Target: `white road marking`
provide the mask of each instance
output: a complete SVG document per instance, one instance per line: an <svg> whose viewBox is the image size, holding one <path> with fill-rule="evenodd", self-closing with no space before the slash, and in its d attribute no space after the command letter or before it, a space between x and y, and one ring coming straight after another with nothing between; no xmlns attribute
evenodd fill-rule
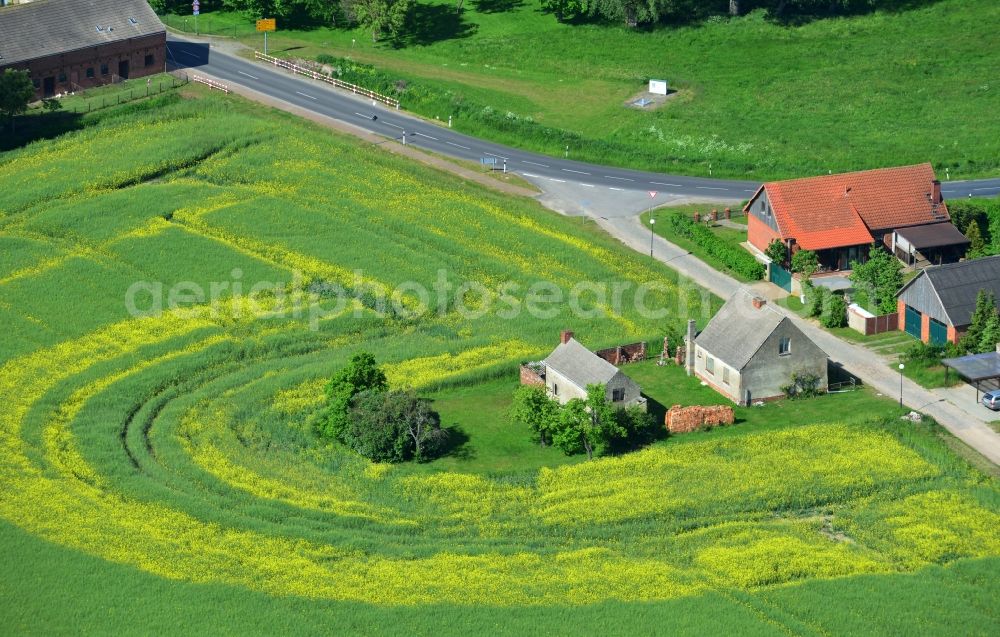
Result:
<svg viewBox="0 0 1000 637"><path fill-rule="evenodd" d="M973 191L979 191L996 190L1000 189L1000 186L996 186L994 187L974 188Z"/></svg>
<svg viewBox="0 0 1000 637"><path fill-rule="evenodd" d="M398 129L403 130L403 127L386 121L383 122L383 123L390 126Z"/></svg>
<svg viewBox="0 0 1000 637"><path fill-rule="evenodd" d="M558 179L554 178L549 178L550 180L551 181L559 183L565 183L565 180Z"/></svg>
<svg viewBox="0 0 1000 637"><path fill-rule="evenodd" d="M622 188L614 187L609 187L610 190L620 191L624 191L623 190Z"/></svg>
<svg viewBox="0 0 1000 637"><path fill-rule="evenodd" d="M440 141L436 138L419 132L417 132L412 133L416 136L417 135L436 141Z"/></svg>
<svg viewBox="0 0 1000 637"><path fill-rule="evenodd" d="M569 169L561 169L562 171L572 173L586 175L590 175L591 173L580 171Z"/></svg>
<svg viewBox="0 0 1000 637"><path fill-rule="evenodd" d="M549 166L547 165L535 162L524 160L523 163L541 167L549 168Z"/></svg>
<svg viewBox="0 0 1000 637"><path fill-rule="evenodd" d="M452 142L446 141L445 143L453 146L467 150L471 150L471 148Z"/></svg>
<svg viewBox="0 0 1000 637"><path fill-rule="evenodd" d="M698 186L695 188L699 189L718 190L726 191L729 188L721 187L714 187Z"/></svg>
<svg viewBox="0 0 1000 637"><path fill-rule="evenodd" d="M652 184L665 186L672 187L683 187L682 185L678 184L667 183L661 182L649 182Z"/></svg>
<svg viewBox="0 0 1000 637"><path fill-rule="evenodd" d="M484 151L483 154L486 155L499 158L501 159L508 160L509 158Z"/></svg>
<svg viewBox="0 0 1000 637"><path fill-rule="evenodd" d="M298 94L306 97L313 100L317 100L318 98L298 91L294 91Z"/></svg>
<svg viewBox="0 0 1000 637"><path fill-rule="evenodd" d="M188 51L181 51L179 52L183 54L193 58L199 58L200 56L196 54L192 53Z"/></svg>
<svg viewBox="0 0 1000 637"><path fill-rule="evenodd" d="M619 180L632 182L636 180L633 179L613 176L605 176L605 178Z"/></svg>
<svg viewBox="0 0 1000 637"><path fill-rule="evenodd" d="M528 173L524 173L522 172L521 174L527 177L537 178L541 178L539 176L534 174Z"/></svg>
<svg viewBox="0 0 1000 637"><path fill-rule="evenodd" d="M238 71L238 73L255 80L259 80L259 78L255 76L249 74L242 71Z"/></svg>
<svg viewBox="0 0 1000 637"><path fill-rule="evenodd" d="M579 185L586 187L592 188L596 187L594 185L585 183L580 183Z"/></svg>

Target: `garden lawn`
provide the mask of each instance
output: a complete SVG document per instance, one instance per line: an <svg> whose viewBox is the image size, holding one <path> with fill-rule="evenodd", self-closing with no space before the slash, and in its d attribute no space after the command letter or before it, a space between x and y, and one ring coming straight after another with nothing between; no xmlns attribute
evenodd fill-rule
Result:
<svg viewBox="0 0 1000 637"><path fill-rule="evenodd" d="M686 205L660 208L652 212L643 213L640 218L644 226L649 227L651 218L658 220L653 225L654 232L668 241L689 252L714 268L726 273L743 282L751 282L758 279L750 278L731 261L713 255L707 249L690 238L677 233L668 222L667 216L692 218L695 212L701 213L701 220L707 220L711 210L718 210L719 218L723 217L724 205L712 204L688 204ZM747 231L729 227L720 224L702 221L716 239L735 251L739 251L740 257L752 258L741 244L747 242Z"/></svg>
<svg viewBox="0 0 1000 637"><path fill-rule="evenodd" d="M936 425L897 420L894 407L862 391L739 411L737 425L668 439L630 453L589 462L536 446L504 417L519 362L542 358L567 326L592 348L677 334L690 314L709 317L720 303L596 230L543 210L534 201L506 198L236 97L189 89L81 116L79 130L0 155L0 260L0 532L0 626L16 634L249 632L399 634L643 633L656 629L681 634L892 633L898 629L990 634L1000 631L996 603L1000 489L995 478L953 454ZM448 456L426 464L377 465L313 434L327 378L361 348L375 354L391 385L431 398L454 435ZM583 316L563 300L515 315L474 286L421 313L419 286L432 287L471 281L517 296L541 278L565 289L580 281L630 283L619 312L599 297L581 299ZM722 402L678 369L648 362L628 367L656 404ZM669 310L663 318L637 312L631 292L649 280L661 284L644 302ZM381 298L397 285L412 293Z"/></svg>
<svg viewBox="0 0 1000 637"><path fill-rule="evenodd" d="M461 12L446 0L420 2L413 21L398 42L373 42L366 31L322 27L297 30L281 23L268 41L273 54L310 59L326 54L372 64L385 72L372 87L392 91L400 79L408 83L401 97L405 107L432 118L453 115L459 130L559 156L569 144L572 158L669 172L766 180L931 161L942 175L948 166L952 180L995 175L1000 167L1000 138L983 134L983 126L1000 107L1000 92L991 80L1000 64L1000 51L993 43L1000 7L994 0L943 0L897 11L856 17L819 20L800 26L782 26L768 21L762 13L690 26L631 30L616 26L560 24L534 0L505 5L468 3ZM624 106L651 78L665 79L676 92L664 107L646 112ZM224 35L235 31L243 42L262 49L262 38L249 21L218 13L201 15L201 23ZM193 30L192 17L167 17L170 26Z"/></svg>

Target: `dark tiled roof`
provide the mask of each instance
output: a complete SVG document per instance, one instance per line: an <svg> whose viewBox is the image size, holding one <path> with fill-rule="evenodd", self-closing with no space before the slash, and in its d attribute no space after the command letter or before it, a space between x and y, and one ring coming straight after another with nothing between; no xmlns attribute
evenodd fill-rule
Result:
<svg viewBox="0 0 1000 637"><path fill-rule="evenodd" d="M979 290L990 290L1000 300L1000 255L977 259L973 259L956 263L929 267L923 271L939 297L952 325L962 326L970 324Z"/></svg>
<svg viewBox="0 0 1000 637"><path fill-rule="evenodd" d="M753 307L754 293L741 288L728 300L696 338L695 343L716 358L737 370L742 370L785 317L766 302L760 309Z"/></svg>
<svg viewBox="0 0 1000 637"><path fill-rule="evenodd" d="M917 249L956 245L966 245L971 242L950 222L936 223L899 229L895 232Z"/></svg>
<svg viewBox="0 0 1000 637"><path fill-rule="evenodd" d="M0 10L0 66L21 62L98 45L165 32L165 28L145 0L37 0L29 3L14 5Z"/></svg>
<svg viewBox="0 0 1000 637"><path fill-rule="evenodd" d="M559 344L544 362L546 366L551 367L567 379L582 389L586 389L588 384L606 384L619 372L618 368L595 354L571 337L568 342Z"/></svg>

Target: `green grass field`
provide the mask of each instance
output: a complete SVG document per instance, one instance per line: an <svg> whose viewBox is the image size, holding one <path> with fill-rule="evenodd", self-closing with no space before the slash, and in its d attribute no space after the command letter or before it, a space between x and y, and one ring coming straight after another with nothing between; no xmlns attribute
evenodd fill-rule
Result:
<svg viewBox="0 0 1000 637"><path fill-rule="evenodd" d="M982 133L982 124L1000 110L995 70L1000 64L1000 50L993 45L1000 7L994 0L944 0L901 12L817 21L798 27L778 26L758 14L686 27L631 31L616 26L566 25L541 12L537 0L514 3L499 12L491 3L468 5L459 13L448 0L427 0L398 46L383 41L374 45L365 31L318 28L300 31L280 29L270 37L271 52L310 60L323 53L376 65L387 76L379 80L390 90L399 79L409 83L401 98L405 106L431 118L453 115L460 130L560 156L567 145L572 158L678 173L772 179L932 161L944 180L946 166L953 180L997 174L1000 167L1000 139ZM677 92L662 109L644 113L623 105L643 88L648 77L666 79ZM212 32L232 35L259 49L263 41L239 15L205 14L200 22ZM191 17L167 16L168 25L193 30Z"/></svg>
<svg viewBox="0 0 1000 637"><path fill-rule="evenodd" d="M288 116L192 86L168 95L87 114L79 131L0 155L0 352L0 595L0 625L12 634L145 633L581 634L691 633L992 634L997 632L1000 490L994 479L952 454L936 425L899 422L893 404L862 391L739 411L736 426L665 439L637 452L588 462L535 446L504 421L518 362L544 357L564 327L593 347L640 339L656 342L691 314L703 321L719 303L594 229L545 211L532 201L504 198ZM314 438L309 425L325 378L361 347L376 353L394 387L411 386L432 399L456 435L450 455L425 465L382 466ZM585 318L560 301L551 316L510 316L471 289L432 313L415 313L419 294L400 295L395 311L380 313L379 293L408 282L432 286L443 269L449 280L527 286L541 277L563 287L582 280L663 284L645 302L686 311L644 318L627 289L622 313L596 298L582 301ZM678 369L646 362L630 368L656 405L723 402ZM173 287L182 307L138 318L126 312L130 287L147 282L134 303L148 310L158 281ZM340 309L323 282L340 285L358 297ZM290 308L300 278L319 304ZM217 304L198 299L195 289L221 283ZM249 294L260 281L283 284Z"/></svg>

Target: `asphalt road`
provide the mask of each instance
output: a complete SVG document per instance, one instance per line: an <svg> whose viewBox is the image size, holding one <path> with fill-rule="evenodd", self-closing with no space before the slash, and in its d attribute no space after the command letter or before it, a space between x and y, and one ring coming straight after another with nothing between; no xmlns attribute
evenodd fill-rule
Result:
<svg viewBox="0 0 1000 637"><path fill-rule="evenodd" d="M346 122L387 138L405 143L440 154L479 163L484 158L496 162L496 168L515 172L536 181L545 180L578 186L583 194L588 189L655 191L670 195L725 200L747 200L759 186L759 182L678 176L604 166L529 152L464 135L444 125L433 123L318 82L263 63L257 63L211 50L207 44L188 41L168 34L168 58L175 68L201 71L227 83L238 84L305 109ZM1000 178L971 181L946 181L941 185L944 198L1000 196Z"/></svg>

